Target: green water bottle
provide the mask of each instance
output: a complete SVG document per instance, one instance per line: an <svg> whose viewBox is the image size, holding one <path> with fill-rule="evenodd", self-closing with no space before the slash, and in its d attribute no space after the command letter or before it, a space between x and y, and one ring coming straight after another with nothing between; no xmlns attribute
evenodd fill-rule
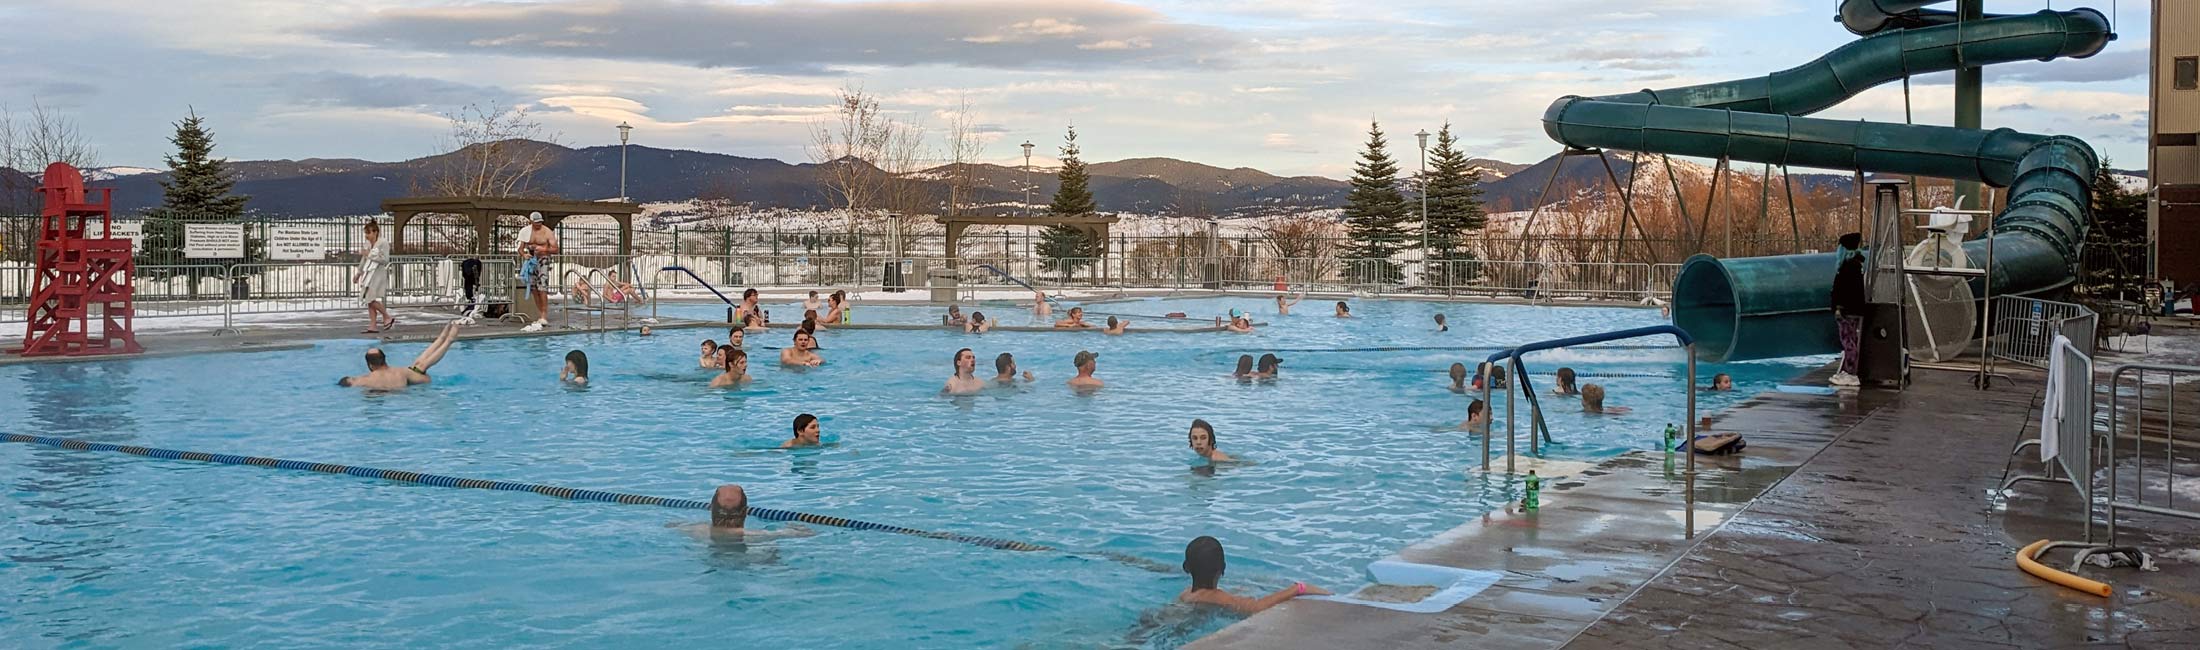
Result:
<svg viewBox="0 0 2200 650"><path fill-rule="evenodd" d="M1524 511L1534 511L1539 509L1539 497L1541 480L1534 470L1531 470L1525 480L1525 494L1521 504Z"/></svg>
<svg viewBox="0 0 2200 650"><path fill-rule="evenodd" d="M1664 443L1663 448L1668 453L1673 452L1675 445L1675 440L1679 434L1678 430L1674 424L1668 423L1664 431Z"/></svg>

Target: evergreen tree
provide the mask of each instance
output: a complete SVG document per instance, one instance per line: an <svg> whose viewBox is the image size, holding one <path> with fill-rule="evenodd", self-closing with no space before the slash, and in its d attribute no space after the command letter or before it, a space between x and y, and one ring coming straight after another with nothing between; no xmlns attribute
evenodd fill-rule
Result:
<svg viewBox="0 0 2200 650"><path fill-rule="evenodd" d="M1059 187L1050 204L1049 213L1056 216L1087 216L1097 212L1096 202L1090 188L1090 177L1081 158L1074 127L1070 127L1060 151L1061 169L1057 173ZM1101 244L1084 229L1058 223L1045 229L1037 248L1044 269L1060 272L1065 280L1077 269L1090 264L1100 255Z"/></svg>
<svg viewBox="0 0 2200 650"><path fill-rule="evenodd" d="M1386 152L1387 143L1378 123L1371 122L1368 142L1355 168L1344 216L1351 241L1346 252L1349 264L1348 274L1354 282L1395 283L1401 278L1399 266L1390 259L1404 247L1407 240L1403 224L1410 215L1407 202L1398 188L1398 167Z"/></svg>
<svg viewBox="0 0 2200 650"><path fill-rule="evenodd" d="M2087 294L2100 298L2132 300L2141 300L2141 286L2145 279L2147 217L2145 196L2141 193L2124 190L2112 170L2110 161L2104 157L2091 186L2092 227L2088 230L2083 272L2081 279Z"/></svg>
<svg viewBox="0 0 2200 650"><path fill-rule="evenodd" d="M1487 219L1480 198L1482 194L1480 170L1473 167L1451 133L1447 121L1437 134L1437 143L1432 153L1433 163L1424 186L1427 197L1428 260L1445 262L1452 285L1467 281L1474 277L1474 254L1463 249L1466 238L1486 225Z"/></svg>
<svg viewBox="0 0 2200 650"><path fill-rule="evenodd" d="M143 253L155 263L171 263L179 260L184 243L184 223L233 223L242 218L248 197L232 193L236 179L228 172L226 160L212 157L214 145L211 132L205 129L204 122L194 111L185 120L175 123L176 129L171 141L177 148L176 153L163 158L170 169L170 178L161 182L164 192L162 204L146 212ZM247 257L256 257L260 242L248 240Z"/></svg>

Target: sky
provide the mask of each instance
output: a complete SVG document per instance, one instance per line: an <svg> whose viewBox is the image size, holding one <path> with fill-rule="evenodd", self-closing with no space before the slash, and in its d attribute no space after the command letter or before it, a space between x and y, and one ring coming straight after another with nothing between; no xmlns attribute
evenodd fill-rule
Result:
<svg viewBox="0 0 2200 650"><path fill-rule="evenodd" d="M1347 176L1372 121L1379 121L1408 170L1414 163L1413 132L1449 123L1470 155L1529 163L1557 152L1538 120L1553 99L1750 77L1800 64L1855 38L1832 20L1836 0L1012 0L870 1L538 0L527 2L449 2L425 0L0 0L0 23L46 27L14 30L0 42L0 103L20 113L36 103L74 118L108 165L160 167L174 123L192 110L209 121L222 156L234 159L359 158L389 162L438 153L451 113L472 102L525 107L564 145L617 144L616 124L631 123L635 144L806 162L811 130L848 87L875 95L892 115L940 134L964 98L993 163L1020 164L1020 142L1034 142L1042 165L1074 124L1087 161L1163 156L1290 175ZM2115 15L2119 40L2091 59L1997 65L1986 73L1985 126L2080 136L2127 169L2144 166L2148 22L2146 0L1987 0L1990 14L2090 5ZM1902 122L1904 99L1898 83L1859 95L1819 117ZM1917 77L1911 99L1917 123L1947 124L1952 110L1951 74Z"/></svg>

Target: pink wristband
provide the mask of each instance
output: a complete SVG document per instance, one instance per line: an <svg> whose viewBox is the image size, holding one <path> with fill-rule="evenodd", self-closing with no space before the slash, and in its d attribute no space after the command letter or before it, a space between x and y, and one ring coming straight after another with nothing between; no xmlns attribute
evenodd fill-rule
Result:
<svg viewBox="0 0 2200 650"><path fill-rule="evenodd" d="M1302 582L1297 582L1295 585L1295 595L1305 595L1308 586Z"/></svg>

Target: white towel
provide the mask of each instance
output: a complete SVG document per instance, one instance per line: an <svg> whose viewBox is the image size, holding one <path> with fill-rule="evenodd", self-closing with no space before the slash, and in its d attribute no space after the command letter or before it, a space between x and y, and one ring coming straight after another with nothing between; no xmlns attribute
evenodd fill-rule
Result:
<svg viewBox="0 0 2200 650"><path fill-rule="evenodd" d="M2068 338L2058 333L2052 343L2044 401L2041 408L2040 435L2040 458L2043 463L2055 458L2059 450L2058 439L2061 404L2067 389L2063 380L2065 362L2062 348L2070 345Z"/></svg>

